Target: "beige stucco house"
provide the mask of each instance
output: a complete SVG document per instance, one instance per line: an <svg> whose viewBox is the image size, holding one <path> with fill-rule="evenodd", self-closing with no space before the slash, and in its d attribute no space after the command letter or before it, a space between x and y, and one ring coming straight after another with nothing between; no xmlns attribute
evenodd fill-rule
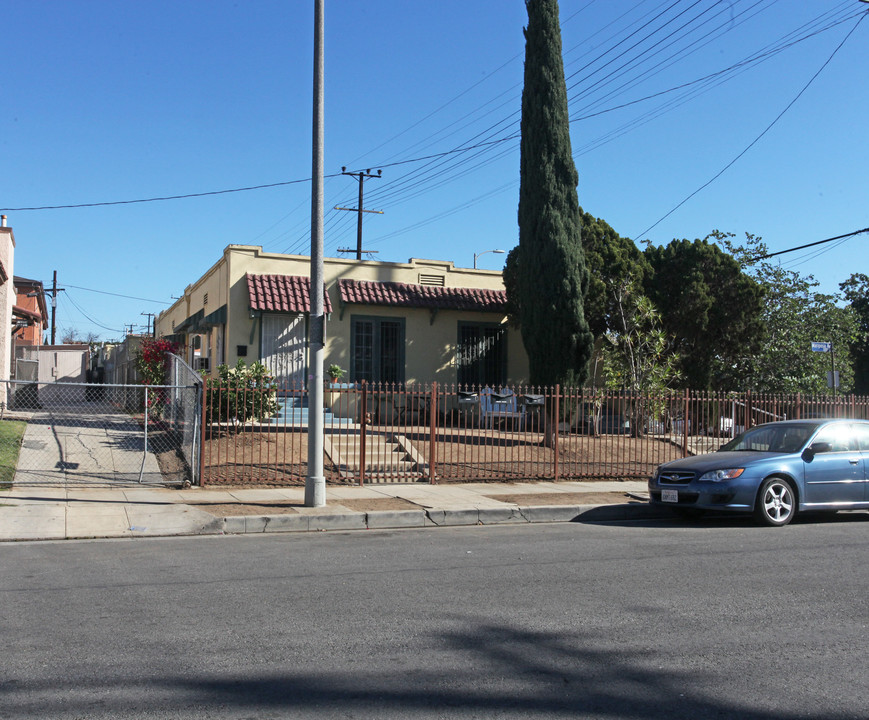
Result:
<svg viewBox="0 0 869 720"><path fill-rule="evenodd" d="M345 381L495 385L517 384L528 380L528 362L518 330L509 326L505 315L506 297L501 272L454 267L453 262L416 259L401 263L324 258L324 272L327 318L326 365L337 364L346 371ZM310 259L306 256L266 253L258 246L228 245L219 260L201 278L186 288L182 298L155 319L155 335L176 340L191 366L214 373L219 364L235 365L238 359L263 362L281 384L304 386L308 372L307 329L310 286Z"/></svg>

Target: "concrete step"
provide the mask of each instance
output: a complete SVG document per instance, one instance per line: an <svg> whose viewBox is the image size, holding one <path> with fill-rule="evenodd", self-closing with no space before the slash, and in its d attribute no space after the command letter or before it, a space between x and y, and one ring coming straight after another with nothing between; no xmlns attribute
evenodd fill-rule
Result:
<svg viewBox="0 0 869 720"><path fill-rule="evenodd" d="M307 396L278 397L279 410L277 414L268 420L270 424L307 425L309 412ZM343 418L333 415L329 408L324 408L324 426L329 427L335 425L354 425L355 421L350 418Z"/></svg>
<svg viewBox="0 0 869 720"><path fill-rule="evenodd" d="M375 482L390 482L407 481L425 473L426 467L406 448L406 440L399 436L369 435L366 439L366 477ZM360 471L361 442L357 437L329 435L327 439L327 451L333 462L338 465L342 474L348 476L356 476Z"/></svg>

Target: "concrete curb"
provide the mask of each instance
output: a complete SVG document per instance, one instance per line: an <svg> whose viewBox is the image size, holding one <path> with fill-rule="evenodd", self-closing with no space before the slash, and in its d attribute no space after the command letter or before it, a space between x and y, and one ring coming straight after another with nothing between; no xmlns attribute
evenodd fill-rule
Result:
<svg viewBox="0 0 869 720"><path fill-rule="evenodd" d="M223 534L360 530L434 527L571 522L623 521L671 518L673 514L666 508L656 508L648 505L628 503L611 505L530 506L514 508L440 509L356 512L301 515L241 516L223 518Z"/></svg>
<svg viewBox="0 0 869 720"><path fill-rule="evenodd" d="M214 516L203 510L183 504L144 505L112 503L104 506L85 504L66 507L63 503L23 504L0 513L0 542L35 541L54 541L68 539L108 539L158 537L376 530L571 522L612 522L672 518L672 511L665 507L654 507L642 502L596 505L512 505L473 507L473 498L467 504L451 502L452 507L420 507L406 510L352 511L337 504L319 508L300 507L290 514Z"/></svg>

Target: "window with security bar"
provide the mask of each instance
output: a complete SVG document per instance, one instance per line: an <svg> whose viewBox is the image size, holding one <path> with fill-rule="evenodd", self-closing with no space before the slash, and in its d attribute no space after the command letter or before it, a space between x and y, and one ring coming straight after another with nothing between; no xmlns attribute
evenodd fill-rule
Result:
<svg viewBox="0 0 869 720"><path fill-rule="evenodd" d="M405 327L404 320L399 318L359 317L355 315L351 320L351 359L350 378L353 383L363 380L370 382L397 383L404 382L405 359L404 355L405 341Z"/></svg>
<svg viewBox="0 0 869 720"><path fill-rule="evenodd" d="M506 384L507 374L507 349L506 326L496 324L474 323L459 323L458 330L457 357L457 381L460 386L471 385L479 386L500 387Z"/></svg>

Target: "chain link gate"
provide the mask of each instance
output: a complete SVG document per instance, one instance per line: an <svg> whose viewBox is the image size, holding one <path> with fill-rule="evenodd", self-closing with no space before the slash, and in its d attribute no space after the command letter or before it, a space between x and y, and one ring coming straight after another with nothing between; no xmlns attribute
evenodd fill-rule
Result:
<svg viewBox="0 0 869 720"><path fill-rule="evenodd" d="M145 484L182 487L198 483L198 467L201 414L201 383L159 386L3 381L0 385L0 457L4 458L0 483L12 481L17 485L111 487Z"/></svg>

